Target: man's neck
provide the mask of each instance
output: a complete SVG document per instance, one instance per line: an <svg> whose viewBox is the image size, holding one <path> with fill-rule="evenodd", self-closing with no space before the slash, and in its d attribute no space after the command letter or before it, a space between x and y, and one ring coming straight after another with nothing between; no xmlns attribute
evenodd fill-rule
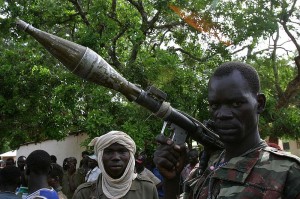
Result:
<svg viewBox="0 0 300 199"><path fill-rule="evenodd" d="M233 158L236 157L240 156L250 151L258 146L261 141L259 134L256 135L258 136L253 136L253 138L247 138L248 140L247 142L236 144L225 144L225 155L224 160L227 161L228 161ZM249 140L249 139L251 139L250 143Z"/></svg>
<svg viewBox="0 0 300 199"><path fill-rule="evenodd" d="M33 193L38 190L42 188L49 188L48 182L47 181L47 177L43 176L38 176L34 177L30 177L29 181L28 182L28 190L29 194Z"/></svg>

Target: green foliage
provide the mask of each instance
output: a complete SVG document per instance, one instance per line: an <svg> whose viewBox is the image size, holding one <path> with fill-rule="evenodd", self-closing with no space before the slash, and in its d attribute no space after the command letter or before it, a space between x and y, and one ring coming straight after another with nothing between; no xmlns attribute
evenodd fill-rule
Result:
<svg viewBox="0 0 300 199"><path fill-rule="evenodd" d="M91 48L106 60L127 79L145 89L151 84L168 94L167 101L171 102L172 106L202 121L209 118L206 96L208 78L216 66L225 61L244 58L233 54L234 47L246 45L251 41L253 48L257 47L257 41L262 38L268 38L276 32L280 18L288 7L283 8L280 1L215 1L211 0L197 1L175 1L171 0L151 1L133 1L123 0L114 2L101 0L91 1L82 0L76 5L70 1L51 0L47 1L22 1L3 1L0 7L0 45L1 58L0 63L0 141L6 144L1 148L16 148L21 144L28 142L37 142L47 139L61 140L71 132L87 132L90 138L101 135L111 130L123 130L132 136L141 150L146 146L153 149L153 138L160 132L162 121L143 108L129 102L119 93L85 81L73 75L62 66L40 45L31 37L15 28L15 20L19 17L40 29ZM261 117L261 130L263 136L271 135L295 138L299 137L299 93L291 105L281 110L275 109L280 93L274 85L279 85L283 91L297 72L290 64L291 58L277 60L277 70L273 70L269 52L247 61L255 65L262 77L262 89L269 99L265 113ZM225 39L231 41L232 45L227 46L217 40L213 34L198 31L184 22L181 17L170 9L168 5L175 5L208 21L213 22ZM297 26L291 24L290 30L298 31ZM279 74L279 82L274 78L275 71ZM293 17L300 14L296 8Z"/></svg>

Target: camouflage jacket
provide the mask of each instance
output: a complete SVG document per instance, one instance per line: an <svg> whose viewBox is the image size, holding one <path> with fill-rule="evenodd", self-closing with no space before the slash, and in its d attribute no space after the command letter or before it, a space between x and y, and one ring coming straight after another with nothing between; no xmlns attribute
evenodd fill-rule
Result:
<svg viewBox="0 0 300 199"><path fill-rule="evenodd" d="M300 158L297 157L271 147L266 146L241 157L236 157L231 159L227 164L216 169L210 167L205 171L203 175L190 181L190 193L185 193L183 198L198 199L232 199L241 198L270 199L285 198L287 199L300 198Z"/></svg>

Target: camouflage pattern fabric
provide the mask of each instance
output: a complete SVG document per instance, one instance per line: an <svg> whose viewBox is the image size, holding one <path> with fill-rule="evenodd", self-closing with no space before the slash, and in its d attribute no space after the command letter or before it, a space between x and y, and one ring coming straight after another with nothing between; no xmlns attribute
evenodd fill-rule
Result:
<svg viewBox="0 0 300 199"><path fill-rule="evenodd" d="M226 165L214 170L212 170L209 166L202 176L195 180L191 188L191 192L184 198L197 199L216 199L234 199L238 198L247 199L269 199L286 198L291 199L296 198L300 198L300 158L297 157L271 147L265 146L264 147L256 150L242 157L236 157L231 159Z"/></svg>

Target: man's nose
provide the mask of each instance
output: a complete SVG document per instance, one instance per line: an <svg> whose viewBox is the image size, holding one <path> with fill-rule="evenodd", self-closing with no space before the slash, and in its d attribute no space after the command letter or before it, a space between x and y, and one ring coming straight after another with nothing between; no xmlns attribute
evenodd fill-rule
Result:
<svg viewBox="0 0 300 199"><path fill-rule="evenodd" d="M228 106L221 106L217 112L216 115L217 119L225 120L226 119L231 119L233 116L233 114L231 110Z"/></svg>
<svg viewBox="0 0 300 199"><path fill-rule="evenodd" d="M113 152L112 157L113 160L120 160L120 156L119 152Z"/></svg>

